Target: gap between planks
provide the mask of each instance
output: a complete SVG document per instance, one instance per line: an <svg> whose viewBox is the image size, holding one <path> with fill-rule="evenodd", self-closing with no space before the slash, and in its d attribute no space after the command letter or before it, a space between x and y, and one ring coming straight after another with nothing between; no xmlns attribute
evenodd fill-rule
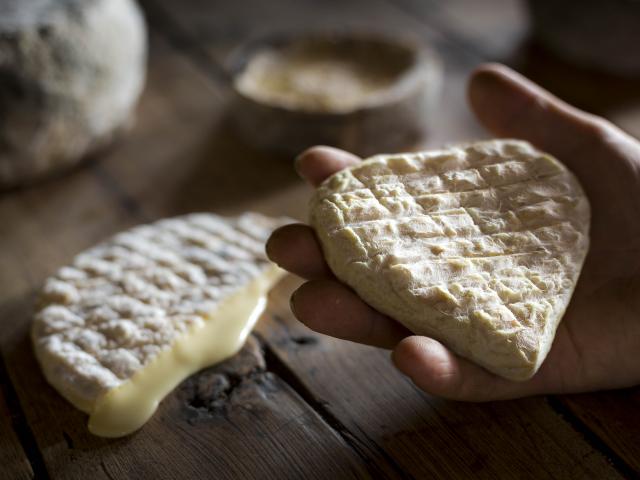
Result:
<svg viewBox="0 0 640 480"><path fill-rule="evenodd" d="M29 425L24 412L20 404L19 398L9 376L6 368L4 356L0 354L0 397L4 397L11 422L11 426L20 444L32 471L33 478L42 479L46 479L50 478L47 471L44 459L39 449L34 435Z"/></svg>
<svg viewBox="0 0 640 480"><path fill-rule="evenodd" d="M171 46L186 57L199 69L203 72L214 82L216 86L225 89L229 89L230 79L228 74L224 67L216 62L212 61L209 55L193 37L181 27L178 23L173 20L169 12L161 5L154 0L139 0L142 6L146 17L148 25L165 38Z"/></svg>
<svg viewBox="0 0 640 480"><path fill-rule="evenodd" d="M568 422L571 426L594 450L598 451L608 459L611 464L619 473L627 478L636 478L638 474L632 466L627 462L596 433L587 426L571 409L559 396L547 396L546 399L548 404L564 421Z"/></svg>
<svg viewBox="0 0 640 480"><path fill-rule="evenodd" d="M264 357L268 370L274 373L293 389L304 401L307 405L319 415L329 427L333 429L354 451L363 461L374 478L389 478L387 474L368 457L364 447L360 445L356 436L352 435L348 428L326 407L288 366L281 360L265 338L259 332L252 332L258 338L264 350ZM403 470L391 456L376 444L377 454L384 459L399 478L406 479L415 478L403 471ZM277 322L277 314L271 314Z"/></svg>

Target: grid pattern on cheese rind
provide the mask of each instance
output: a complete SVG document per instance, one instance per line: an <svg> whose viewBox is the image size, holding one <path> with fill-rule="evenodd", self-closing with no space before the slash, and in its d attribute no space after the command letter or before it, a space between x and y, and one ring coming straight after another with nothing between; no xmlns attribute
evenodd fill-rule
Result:
<svg viewBox="0 0 640 480"><path fill-rule="evenodd" d="M60 365L59 372L73 377L73 382L84 382L86 389L112 388L128 378L189 329L200 324L222 299L252 281L269 265L264 253L264 244L270 232L283 222L254 214L246 214L235 219L228 219L209 214L192 214L138 227L116 235L108 241L78 255L71 266L63 268L45 283L41 298L41 307L36 315L33 333L39 355L48 362Z"/></svg>
<svg viewBox="0 0 640 480"><path fill-rule="evenodd" d="M319 188L312 203L312 221L340 247L335 250L342 261L363 263L373 270L385 270L391 279L391 286L400 297L407 292L445 315L468 319L486 313L486 322L511 324L514 332L523 328L545 328L522 316L528 309L512 307L539 299L570 295L588 239L581 231L581 222L588 220L588 205L575 181L557 161L534 150L526 143L512 141L482 144L440 152L374 158L348 170L335 175ZM491 281L477 281L471 292L463 287L469 276L491 274ZM516 293L505 286L516 279L527 283L528 287ZM483 308L499 310L500 315L485 312ZM419 285L425 290L418 295L414 285ZM431 285L422 285L424 279L430 279Z"/></svg>

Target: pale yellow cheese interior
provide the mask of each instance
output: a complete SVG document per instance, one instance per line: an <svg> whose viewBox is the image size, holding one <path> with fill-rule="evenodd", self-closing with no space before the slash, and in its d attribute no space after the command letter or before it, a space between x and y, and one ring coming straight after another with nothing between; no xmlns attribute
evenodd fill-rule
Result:
<svg viewBox="0 0 640 480"><path fill-rule="evenodd" d="M201 369L223 361L238 352L266 306L266 295L269 289L282 274L280 270L274 268L244 288L220 303L217 309L209 314L204 326L197 327L177 340L171 348L163 351L148 365L138 372L128 381L114 390L110 391L97 401L90 415L88 427L91 433L103 437L120 437L134 432L146 423L156 410L161 400L186 378Z"/></svg>

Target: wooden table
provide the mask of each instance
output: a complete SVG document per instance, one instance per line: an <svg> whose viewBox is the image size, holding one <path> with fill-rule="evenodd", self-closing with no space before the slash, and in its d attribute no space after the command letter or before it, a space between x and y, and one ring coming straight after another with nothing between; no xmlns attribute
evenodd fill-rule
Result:
<svg viewBox="0 0 640 480"><path fill-rule="evenodd" d="M249 209L304 218L309 189L294 175L291 160L267 157L237 140L225 121L226 80L222 63L229 49L245 38L276 29L303 29L311 27L380 27L412 32L437 48L444 57L447 77L439 114L428 143L433 144L487 136L467 111L464 94L465 78L473 66L488 58L515 62L555 87L539 51L518 47L526 29L522 8L513 0L437 2L433 0L269 1L144 0L151 40L148 81L133 132L114 148L75 171L32 188L0 194L0 348L0 478L322 478L628 478L640 476L640 389L482 404L453 403L423 394L390 365L388 352L332 339L312 332L291 318L287 296L299 281L289 277L272 293L269 308L241 355L191 377L163 402L156 415L138 434L111 441L91 436L86 429L86 416L70 406L44 381L31 351L28 333L34 296L43 279L83 249L124 228L163 217L199 210L230 214ZM606 107L602 100L619 98L600 87L596 109ZM569 91L589 92L587 82Z"/></svg>

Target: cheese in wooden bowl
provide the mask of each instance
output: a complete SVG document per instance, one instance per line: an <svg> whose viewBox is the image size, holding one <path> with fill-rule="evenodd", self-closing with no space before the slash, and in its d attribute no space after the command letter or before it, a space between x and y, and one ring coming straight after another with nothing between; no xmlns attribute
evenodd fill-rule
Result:
<svg viewBox="0 0 640 480"><path fill-rule="evenodd" d="M325 144L339 147L364 155L377 151L394 151L416 147L426 132L428 119L439 90L441 68L435 54L424 46L412 41L396 39L379 34L347 34L343 33L272 37L258 40L241 47L232 55L229 64L233 77L235 100L231 112L235 125L244 139L261 148L293 155L314 144Z"/></svg>
<svg viewBox="0 0 640 480"><path fill-rule="evenodd" d="M0 188L29 183L45 175L74 165L87 155L106 145L130 123L131 114L143 86L145 76L147 42L144 21L136 2L132 0L0 0Z"/></svg>

